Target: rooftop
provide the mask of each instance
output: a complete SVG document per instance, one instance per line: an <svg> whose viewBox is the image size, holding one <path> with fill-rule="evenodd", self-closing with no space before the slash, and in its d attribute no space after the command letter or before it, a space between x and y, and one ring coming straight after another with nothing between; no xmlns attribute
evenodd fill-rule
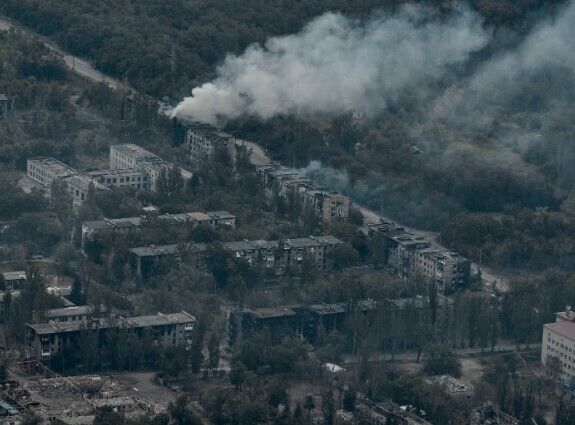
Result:
<svg viewBox="0 0 575 425"><path fill-rule="evenodd" d="M213 126L208 124L197 122L186 122L184 124L188 130L200 135L205 138L211 141L223 140L227 140L234 137L231 134L224 132Z"/></svg>
<svg viewBox="0 0 575 425"><path fill-rule="evenodd" d="M245 240L241 241L226 242L223 244L226 249L232 251L232 252L241 251L254 250L258 248L252 241Z"/></svg>
<svg viewBox="0 0 575 425"><path fill-rule="evenodd" d="M232 214L226 211L208 211L207 214L211 219L218 220L235 219L236 217Z"/></svg>
<svg viewBox="0 0 575 425"><path fill-rule="evenodd" d="M322 236L312 236L305 238L286 239L286 244L295 248L315 247L322 245L338 245L344 243L336 237L329 235L324 235Z"/></svg>
<svg viewBox="0 0 575 425"><path fill-rule="evenodd" d="M295 316L296 312L290 307L284 307L273 307L259 308L251 310L246 310L246 312L255 317L261 319L280 317L288 317Z"/></svg>
<svg viewBox="0 0 575 425"><path fill-rule="evenodd" d="M575 323L570 321L563 321L559 322L545 324L544 327L555 333L556 333L572 341L575 341Z"/></svg>
<svg viewBox="0 0 575 425"><path fill-rule="evenodd" d="M178 245L172 244L170 245L163 245L157 246L153 245L142 247L137 247L130 249L130 252L134 254L139 257L152 257L166 255L174 255L179 253Z"/></svg>
<svg viewBox="0 0 575 425"><path fill-rule="evenodd" d="M76 170L60 161L52 157L37 157L28 159L28 162L47 169L60 177L64 177L72 175L77 174Z"/></svg>
<svg viewBox="0 0 575 425"><path fill-rule="evenodd" d="M113 149L127 156L137 159L146 159L159 158L158 156L141 147L137 145L128 143L129 144L124 144L114 145L109 148Z"/></svg>
<svg viewBox="0 0 575 425"><path fill-rule="evenodd" d="M97 182L89 177L82 175L73 175L66 178L66 182L73 187L81 190L87 192L89 189L90 184L93 184L95 190L110 190L109 188Z"/></svg>
<svg viewBox="0 0 575 425"><path fill-rule="evenodd" d="M177 324L191 324L195 322L196 318L185 311L180 313L164 314L160 313L153 315L114 319L94 319L88 324L87 328L94 329L105 329L124 326L130 328L137 328L157 326L165 326ZM78 332L87 326L80 321L74 321L72 322L53 322L34 324L27 324L28 328L32 329L37 335L45 335Z"/></svg>
<svg viewBox="0 0 575 425"><path fill-rule="evenodd" d="M146 173L138 168L129 168L127 169L107 169L91 171L87 173L90 177L107 176L113 176L136 175L142 175Z"/></svg>
<svg viewBox="0 0 575 425"><path fill-rule="evenodd" d="M88 306L73 306L71 307L52 309L45 312L45 318L50 319L60 317L65 317L83 315L90 315L93 311L92 307Z"/></svg>
<svg viewBox="0 0 575 425"><path fill-rule="evenodd" d="M5 281L18 280L27 279L27 273L24 271L11 271L9 272L3 272L2 274L3 278Z"/></svg>

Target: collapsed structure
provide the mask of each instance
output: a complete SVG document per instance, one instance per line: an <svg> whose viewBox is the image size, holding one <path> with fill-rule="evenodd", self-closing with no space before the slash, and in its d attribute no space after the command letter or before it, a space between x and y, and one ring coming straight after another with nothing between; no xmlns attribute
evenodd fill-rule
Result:
<svg viewBox="0 0 575 425"><path fill-rule="evenodd" d="M172 169L174 165L141 147L134 144L121 144L110 147L109 169L82 173L52 157L39 157L27 159L27 176L34 181L50 189L54 181L64 181L67 186L72 197L74 206L80 206L87 199L90 188L100 191L108 190L112 187L131 187L145 190L156 191L158 178L163 172ZM189 172L180 168L180 172L184 180L189 180L193 175Z"/></svg>
<svg viewBox="0 0 575 425"><path fill-rule="evenodd" d="M414 412L409 409L410 406L400 406L390 401L380 402L376 403L370 400L366 399L355 404L353 423L372 425L386 425L390 424L399 425L431 425L431 423L425 420ZM416 412L419 413L426 413L424 412Z"/></svg>

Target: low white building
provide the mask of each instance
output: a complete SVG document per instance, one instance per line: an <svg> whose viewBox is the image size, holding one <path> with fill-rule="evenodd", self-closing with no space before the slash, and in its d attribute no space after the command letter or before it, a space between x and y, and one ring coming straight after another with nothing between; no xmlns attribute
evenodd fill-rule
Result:
<svg viewBox="0 0 575 425"><path fill-rule="evenodd" d="M543 365L547 365L548 360L552 357L559 359L561 367L560 379L566 383L575 379L575 313L573 313L569 307L565 311L556 313L556 321L553 323L544 324L543 331L541 361Z"/></svg>
<svg viewBox="0 0 575 425"><path fill-rule="evenodd" d="M110 147L109 165L111 170L116 170L137 169L142 171L148 175L148 189L152 191L156 191L156 183L159 176L162 171L173 167L173 164L160 158L160 157L135 144L121 144ZM191 179L192 175L189 171L180 168L181 175L185 181Z"/></svg>

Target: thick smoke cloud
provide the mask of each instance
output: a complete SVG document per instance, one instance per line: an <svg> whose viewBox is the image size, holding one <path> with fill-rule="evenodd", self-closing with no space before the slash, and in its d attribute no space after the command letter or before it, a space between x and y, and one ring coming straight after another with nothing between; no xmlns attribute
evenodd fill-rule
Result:
<svg viewBox="0 0 575 425"><path fill-rule="evenodd" d="M408 89L441 78L451 66L466 62L471 53L481 49L489 41L489 36L483 29L481 19L469 10L460 10L449 18L430 17L430 10L410 5L393 15L381 15L367 22L349 19L339 14L328 13L313 21L298 34L268 39L264 46L257 44L250 46L242 56L229 56L217 70L218 78L194 89L191 95L176 107L172 114L180 118L215 123L247 114L266 119L279 115L292 113L321 114L341 113L350 108L365 113L376 113Z"/></svg>
<svg viewBox="0 0 575 425"><path fill-rule="evenodd" d="M449 88L443 95L439 96L431 109L430 120L445 120L463 125L469 128L487 128L500 118L502 110L514 110L529 107L529 105L512 105L518 96L525 96L533 79L544 74L549 82L549 91L543 96L538 98L537 108L543 113L551 109L560 101L573 102L573 80L565 78L575 67L575 0L560 11L556 20L545 21L533 30L517 48L502 53L482 64L471 77ZM560 74L561 70L567 71L567 74ZM560 91L555 90L560 85Z"/></svg>

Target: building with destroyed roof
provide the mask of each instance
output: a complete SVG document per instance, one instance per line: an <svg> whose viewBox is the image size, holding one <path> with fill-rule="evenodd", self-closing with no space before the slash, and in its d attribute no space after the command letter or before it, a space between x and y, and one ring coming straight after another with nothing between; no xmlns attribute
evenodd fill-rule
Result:
<svg viewBox="0 0 575 425"><path fill-rule="evenodd" d="M83 332L95 332L99 347L103 347L106 342L106 336L109 331L125 329L132 331L140 338L147 336L157 345L166 347L183 345L188 343L196 320L195 317L186 312L181 313L165 314L160 313L153 315L124 318L94 318L85 323L81 321L56 322L52 321L46 323L26 324L26 355L30 358L42 361L50 359L66 346L75 344Z"/></svg>
<svg viewBox="0 0 575 425"><path fill-rule="evenodd" d="M348 219L351 204L350 199L346 196L334 191L324 190L315 186L312 181L308 178L299 170L282 166L278 164L268 164L257 168L257 172L263 184L264 193L267 200L270 201L278 196L285 198L291 195L298 201L303 212L305 205L312 210L317 219L326 224L336 221L344 221Z"/></svg>
<svg viewBox="0 0 575 425"><path fill-rule="evenodd" d="M108 191L109 188L99 183L87 176L78 174L71 176L67 177L63 180L66 182L68 190L72 199L73 205L77 207L81 206L88 197L89 190L91 186L96 191Z"/></svg>
<svg viewBox="0 0 575 425"><path fill-rule="evenodd" d="M191 225L198 225L207 224L213 227L221 226L234 228L236 223L236 216L225 211L209 211L205 213L194 212L175 214L161 214L151 213L136 217L129 217L113 219L106 219L82 222L82 251L85 252L86 244L93 240L99 235L108 232L123 234L129 234L139 231L145 223L149 221L158 220L164 223L172 226Z"/></svg>
<svg viewBox="0 0 575 425"><path fill-rule="evenodd" d="M230 346L240 338L250 337L265 330L269 331L274 340L279 341L288 336L296 336L304 338L311 343L315 343L319 326L323 326L326 331L337 330L342 331L347 319L355 314L366 314L377 309L378 304L370 299L351 303L320 304L310 305L295 305L249 309L234 311L230 314L228 325L228 333Z"/></svg>
<svg viewBox="0 0 575 425"><path fill-rule="evenodd" d="M466 421L466 425L519 425L520 421L512 416L504 412L500 409L492 402L487 402L475 409L474 409ZM529 423L536 425L534 421L529 421Z"/></svg>
<svg viewBox="0 0 575 425"><path fill-rule="evenodd" d="M346 196L334 191L329 191L320 189L304 190L304 203L311 208L322 223L331 223L335 221L346 221L349 215L350 199Z"/></svg>
<svg viewBox="0 0 575 425"><path fill-rule="evenodd" d="M79 322L86 323L91 316L94 311L93 307L85 305L83 306L74 306L52 309L45 311L43 314L45 321L58 323L65 322Z"/></svg>
<svg viewBox="0 0 575 425"><path fill-rule="evenodd" d="M186 257L186 264L201 270L206 268L205 258L206 244L200 243L190 243L190 244L153 245L133 248L129 250L130 266L135 275L145 280L151 276L182 261L182 256Z"/></svg>
<svg viewBox="0 0 575 425"><path fill-rule="evenodd" d="M148 177L148 186L150 191L155 191L158 178L163 171L171 168L175 165L162 159L158 156L137 145L128 143L124 144L114 145L110 147L109 160L109 165L111 170L115 170L138 169L144 171ZM182 178L187 181L192 177L192 173L180 168Z"/></svg>
<svg viewBox="0 0 575 425"><path fill-rule="evenodd" d="M214 157L215 152L220 149L228 153L233 161L235 152L235 138L231 135L222 131L211 125L203 123L193 122L185 123L185 143L188 149L190 161L197 166L211 161Z"/></svg>
<svg viewBox="0 0 575 425"><path fill-rule="evenodd" d="M328 236L312 236L305 238L287 239L279 241L271 241L259 240L251 241L247 240L223 243L224 249L231 253L233 258L246 260L251 266L260 266L266 269L274 269L279 275L288 269L294 272L300 271L306 256L310 259L319 271L330 271L333 267L333 249L344 243L336 237Z"/></svg>
<svg viewBox="0 0 575 425"><path fill-rule="evenodd" d="M129 169L100 170L88 172L87 175L97 182L107 187L130 187L137 189L150 190L150 185L148 173L141 169L133 168L127 168Z"/></svg>
<svg viewBox="0 0 575 425"><path fill-rule="evenodd" d="M371 240L379 241L377 249L381 250L380 257L382 263L386 265L388 270L404 280L408 280L418 277L436 285L440 293L449 293L467 286L471 279L471 261L432 242L428 239L405 230L402 226L389 221L376 224L363 226L362 231Z"/></svg>
<svg viewBox="0 0 575 425"><path fill-rule="evenodd" d="M385 402L375 403L367 399L355 404L354 417L359 423L367 425L430 425L432 424L421 417L416 413L425 413L423 412L415 412L407 406L400 406L390 401Z"/></svg>
<svg viewBox="0 0 575 425"><path fill-rule="evenodd" d="M79 174L76 170L56 159L51 157L37 157L35 158L31 158L27 160L27 176L36 182L46 187L50 188L53 182L58 180L62 180L68 177Z"/></svg>

